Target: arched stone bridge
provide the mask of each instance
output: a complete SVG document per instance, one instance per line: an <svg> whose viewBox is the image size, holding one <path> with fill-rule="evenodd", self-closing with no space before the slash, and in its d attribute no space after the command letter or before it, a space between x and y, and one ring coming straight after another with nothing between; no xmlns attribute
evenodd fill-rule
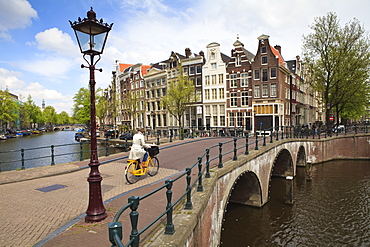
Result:
<svg viewBox="0 0 370 247"><path fill-rule="evenodd" d="M306 166L308 160L315 164L335 159L370 159L370 133L361 135L354 135L340 136L324 139L286 139L271 143L252 151L247 155L240 155L237 160L225 162L223 168L213 169L210 178L203 181L204 191L193 196L193 208L190 212L185 210L175 216L173 223L176 227L176 232L172 235L164 235L162 230L147 246L218 246L220 240L221 228L225 210L229 201L260 207L268 202L270 180L272 176L288 177L296 175L297 166Z"/></svg>

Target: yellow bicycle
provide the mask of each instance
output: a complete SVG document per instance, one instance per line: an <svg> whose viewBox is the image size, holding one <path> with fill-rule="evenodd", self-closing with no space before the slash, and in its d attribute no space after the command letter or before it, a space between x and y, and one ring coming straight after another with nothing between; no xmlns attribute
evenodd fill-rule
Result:
<svg viewBox="0 0 370 247"><path fill-rule="evenodd" d="M152 146L151 148L145 149L148 153L149 154L146 161L141 164L140 165L138 160L127 160L128 164L125 168L125 176L128 183L132 184L137 182L141 176L147 174L151 176L153 176L157 174L159 169L159 161L157 157L154 157L159 153L159 149L158 146Z"/></svg>

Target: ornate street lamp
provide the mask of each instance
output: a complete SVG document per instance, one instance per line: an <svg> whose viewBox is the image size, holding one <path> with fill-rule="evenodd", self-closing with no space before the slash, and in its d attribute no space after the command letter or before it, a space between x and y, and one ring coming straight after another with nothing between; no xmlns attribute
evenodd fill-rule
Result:
<svg viewBox="0 0 370 247"><path fill-rule="evenodd" d="M91 6L91 10L87 12L87 18L82 19L78 17L78 21L73 22L69 21L75 33L81 52L85 61L86 61L89 66L81 65L81 68L89 68L90 72L90 79L89 83L90 89L90 130L91 134L90 149L90 173L87 180L89 183L89 203L85 219L86 222L98 222L105 219L107 216L105 208L102 201L101 186L102 177L101 176L98 168L100 164L98 160L96 133L96 119L95 96L95 65L100 60L107 38L108 34L112 27L113 23L109 25L107 23L103 23L103 18L99 22L96 18L96 14ZM98 56L98 60L94 62L94 56ZM86 58L86 56L90 56L90 63ZM99 69L100 73L103 69Z"/></svg>

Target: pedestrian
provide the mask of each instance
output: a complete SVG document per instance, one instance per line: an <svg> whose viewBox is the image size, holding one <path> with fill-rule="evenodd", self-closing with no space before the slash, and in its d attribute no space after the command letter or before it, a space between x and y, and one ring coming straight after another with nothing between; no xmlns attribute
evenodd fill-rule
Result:
<svg viewBox="0 0 370 247"><path fill-rule="evenodd" d="M138 161L140 165L140 160L141 158L143 163L146 161L148 154L145 150L144 148L150 148L151 146L150 144L146 144L144 138L145 130L144 128L140 128L138 132L133 137L132 146L129 155L129 159L132 160L138 160Z"/></svg>

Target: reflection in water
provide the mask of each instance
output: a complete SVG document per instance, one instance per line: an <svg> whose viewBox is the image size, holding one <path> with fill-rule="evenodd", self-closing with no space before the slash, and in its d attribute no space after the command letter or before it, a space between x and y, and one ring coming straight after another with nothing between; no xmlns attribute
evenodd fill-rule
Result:
<svg viewBox="0 0 370 247"><path fill-rule="evenodd" d="M322 164L313 166L313 181L306 181L304 168L298 168L297 175L294 179L294 206L285 205L285 190L286 182L284 178L273 178L270 185L270 201L261 208L257 208L230 203L227 208L221 239L221 247L236 246L370 246L370 161L332 161Z"/></svg>

